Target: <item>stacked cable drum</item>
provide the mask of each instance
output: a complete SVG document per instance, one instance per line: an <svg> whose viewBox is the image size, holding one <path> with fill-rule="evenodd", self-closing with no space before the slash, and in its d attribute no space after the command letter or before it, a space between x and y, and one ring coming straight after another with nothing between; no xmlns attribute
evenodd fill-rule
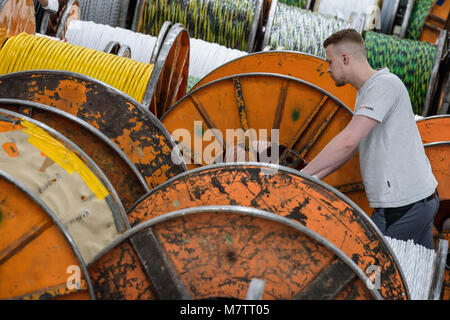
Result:
<svg viewBox="0 0 450 320"><path fill-rule="evenodd" d="M9 39L0 51L0 74L5 74L19 71L30 70L64 70L86 75L104 82L118 89L141 102L143 98L154 67L153 65L137 62L131 59L124 58L90 49L73 45L60 41L54 41L45 37L40 37L31 35L21 34Z"/></svg>
<svg viewBox="0 0 450 320"><path fill-rule="evenodd" d="M103 51L110 42L113 41L119 42L122 46L128 46L131 50L131 58L136 61L140 62L149 63L151 58L152 53L156 43L157 38L149 35L140 34L127 29L100 24L95 23L91 21L79 21L73 21L69 26L66 36L67 41L72 44L101 51Z"/></svg>
<svg viewBox="0 0 450 320"><path fill-rule="evenodd" d="M409 93L414 113L421 114L423 109L433 69L435 63L437 48L428 43L403 39L394 36L390 36L379 33L367 32L365 36L365 42L369 64L375 69L388 67L390 71L398 76L403 82L407 88Z"/></svg>
<svg viewBox="0 0 450 320"><path fill-rule="evenodd" d="M201 79L212 71L230 61L248 54L247 53L239 50L227 48L218 44L212 43L197 39L190 39L190 51L189 76L188 91Z"/></svg>
<svg viewBox="0 0 450 320"><path fill-rule="evenodd" d="M258 6L261 2L257 0L153 0L144 2L136 31L147 34L156 35L165 21L170 21L174 23L180 23L184 25L188 31L191 38L201 39L208 42L217 43L229 48L238 49L244 51L251 49L251 41L252 27L256 18L254 14L258 12Z"/></svg>
<svg viewBox="0 0 450 320"><path fill-rule="evenodd" d="M282 3L278 3L277 9L270 34L269 44L276 49L281 47L286 50L298 51L325 58L326 53L323 47L323 42L327 37L336 32L350 27L349 21L322 14L305 10L295 7L286 5Z"/></svg>

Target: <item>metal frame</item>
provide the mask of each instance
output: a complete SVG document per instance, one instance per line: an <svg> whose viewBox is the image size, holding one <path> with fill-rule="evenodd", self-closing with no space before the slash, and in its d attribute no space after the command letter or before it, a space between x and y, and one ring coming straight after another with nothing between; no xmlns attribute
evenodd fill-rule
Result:
<svg viewBox="0 0 450 320"><path fill-rule="evenodd" d="M94 161L80 148L78 146L55 130L42 123L35 120L24 115L0 108L0 113L6 114L19 119L25 120L39 127L58 139L70 150L81 156L83 160L110 193L105 199L105 200L110 208L115 222L116 229L120 234L131 228L124 208L115 190L108 179Z"/></svg>
<svg viewBox="0 0 450 320"><path fill-rule="evenodd" d="M414 6L414 1L416 0L408 0L408 2L405 13L402 25L401 27L400 38L405 38L407 29L409 24L411 14Z"/></svg>
<svg viewBox="0 0 450 320"><path fill-rule="evenodd" d="M441 30L437 45L437 48L435 62L430 80L426 96L425 103L422 110L422 116L427 116L435 93L437 89L439 75L439 71L444 48L447 40L447 30Z"/></svg>
<svg viewBox="0 0 450 320"><path fill-rule="evenodd" d="M76 3L78 6L78 0L69 0L69 1L62 15L56 34L56 38L62 39L62 35L64 28L66 22L72 6Z"/></svg>
<svg viewBox="0 0 450 320"><path fill-rule="evenodd" d="M167 35L172 27L172 23L166 20L163 24L157 37L157 40L153 49L149 63L152 64L156 64L157 61Z"/></svg>
<svg viewBox="0 0 450 320"><path fill-rule="evenodd" d="M446 262L449 248L448 241L444 239L440 239L438 244L436 260L435 260L433 273L432 282L429 293L428 300L440 300L442 290L444 275L446 268Z"/></svg>
<svg viewBox="0 0 450 320"><path fill-rule="evenodd" d="M75 123L92 134L98 137L102 141L110 148L114 150L119 156L127 165L136 176L142 187L146 190L150 191L150 190L145 180L140 173L136 167L119 147L114 143L105 135L100 131L86 122L77 117L73 116L73 115L53 107L30 101L21 100L13 99L4 99L0 98L0 109L3 104L22 105L40 110L45 110L46 112L55 114L70 121Z"/></svg>
<svg viewBox="0 0 450 320"><path fill-rule="evenodd" d="M75 243L65 227L53 212L47 207L45 203L20 182L13 177L8 174L0 169L0 176L15 186L29 196L38 206L42 208L44 212L48 215L53 222L58 228L68 243L77 259L79 263L85 279L89 294L91 300L95 300L93 288L89 273L88 272L87 267L76 244Z"/></svg>
<svg viewBox="0 0 450 320"><path fill-rule="evenodd" d="M262 48L265 48L269 46L270 38L271 31L276 13L278 4L278 0L272 0L268 18L265 28L264 34L264 38L262 44Z"/></svg>
<svg viewBox="0 0 450 320"><path fill-rule="evenodd" d="M190 208L171 212L142 223L116 238L95 257L88 267L92 266L96 262L111 250L125 241L143 231L159 224L175 218L204 213L219 211L224 211L258 218L279 223L294 229L306 235L321 244L332 252L342 261L366 284L369 282L367 277L352 260L348 257L338 248L326 239L300 224L270 212L257 209L239 206L204 206L202 207ZM378 300L382 300L382 298L376 289L372 289L368 288L374 298Z"/></svg>
<svg viewBox="0 0 450 320"><path fill-rule="evenodd" d="M253 19L253 23L251 28L248 40L247 52L253 52L255 49L258 50L258 48L254 48L257 42L257 38L256 40L258 33L262 31L260 29L259 31L259 26L260 22L263 18L262 13L264 0L257 0L256 7L254 8L254 12L255 14Z"/></svg>

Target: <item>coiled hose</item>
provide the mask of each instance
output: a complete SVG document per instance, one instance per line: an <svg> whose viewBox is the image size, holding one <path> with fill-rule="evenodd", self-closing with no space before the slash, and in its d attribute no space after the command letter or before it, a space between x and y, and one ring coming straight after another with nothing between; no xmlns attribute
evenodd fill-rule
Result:
<svg viewBox="0 0 450 320"><path fill-rule="evenodd" d="M327 37L336 32L350 27L349 21L322 14L305 10L295 7L286 5L282 3L278 3L277 9L270 34L269 44L274 48L280 48L307 53L324 58L326 57L326 53L323 47L323 43Z"/></svg>
<svg viewBox="0 0 450 320"><path fill-rule="evenodd" d="M142 33L149 34L156 36L165 20L174 23L180 23L184 25L188 31L191 38L200 39L208 42L220 44L228 48L238 49L242 51L247 51L252 26L255 15L257 0L148 0L144 2L143 12L138 24L137 31Z"/></svg>
<svg viewBox="0 0 450 320"><path fill-rule="evenodd" d="M436 57L437 51L436 47L428 43L419 41L410 40L368 31L365 35L365 41L368 61L372 68L377 69L387 67L402 80L409 92L414 113L421 114L425 101Z"/></svg>
<svg viewBox="0 0 450 320"><path fill-rule="evenodd" d="M141 103L153 70L154 65L134 61L134 60L120 57L95 50L74 45L61 41L55 41L45 37L40 37L23 33L7 40L0 52L0 74L4 74L21 71L30 70L63 70L82 74L97 79L106 83L129 95Z"/></svg>

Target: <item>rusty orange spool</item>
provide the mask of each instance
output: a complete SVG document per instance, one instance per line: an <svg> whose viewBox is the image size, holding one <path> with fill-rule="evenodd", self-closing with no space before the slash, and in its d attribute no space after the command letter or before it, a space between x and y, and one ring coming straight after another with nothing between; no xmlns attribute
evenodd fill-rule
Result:
<svg viewBox="0 0 450 320"><path fill-rule="evenodd" d="M176 151L172 152L175 146L174 142L167 131L156 117L134 100L117 90L94 79L77 74L59 71L32 71L8 74L0 77L0 98L18 99L32 101L46 105L68 113L86 122L101 132L118 146L136 167L140 173L145 179L150 189L178 174L187 170L184 162Z"/></svg>
<svg viewBox="0 0 450 320"><path fill-rule="evenodd" d="M247 55L227 63L217 68L202 79L191 89L194 90L206 84L222 78L234 75L248 73L263 72L280 74L294 77L308 82L327 91L341 101L352 110L354 110L357 90L349 84L338 88L327 71L328 67L328 63L322 58L303 53L290 51L266 51Z"/></svg>
<svg viewBox="0 0 450 320"><path fill-rule="evenodd" d="M385 299L408 299L407 286L395 257L381 234L371 221L356 205L343 195L324 183L311 180L297 171L284 167L260 163L239 163L216 165L199 168L180 175L155 188L128 212L130 223L133 227L167 212L200 206L213 205L236 205L269 211L297 222L325 238L341 250L356 263L361 270L367 270L373 265L380 265L382 278L380 293Z"/></svg>
<svg viewBox="0 0 450 320"><path fill-rule="evenodd" d="M33 0L2 0L0 3L0 49L5 41L9 36L17 35L23 32L34 35L36 26L34 6Z"/></svg>
<svg viewBox="0 0 450 320"><path fill-rule="evenodd" d="M0 299L55 299L59 298L70 299L88 299L94 297L90 278L80 253L66 229L47 206L27 188L11 176L0 170ZM79 286L67 287L67 281L70 276L67 271L70 266L77 268L80 276Z"/></svg>
<svg viewBox="0 0 450 320"><path fill-rule="evenodd" d="M439 142L429 143L424 145L426 154L428 158L434 175L438 183L437 189L439 193L440 201L440 208L435 218L434 223L438 231L442 231L442 224L445 219L450 218L450 159L450 141L445 141L443 142Z"/></svg>
<svg viewBox="0 0 450 320"><path fill-rule="evenodd" d="M88 262L105 246L122 233L129 229L129 223L124 209L113 187L102 171L98 167L85 153L72 142L59 133L43 124L25 116L6 110L0 110L0 144L10 143L17 147L18 155L13 157L0 149L0 163L1 169L25 185L50 208L67 229L81 253L84 261Z"/></svg>
<svg viewBox="0 0 450 320"><path fill-rule="evenodd" d="M446 141L450 139L450 115L440 115L438 116L433 116L424 118L416 121L417 126L423 142L425 144L435 142Z"/></svg>
<svg viewBox="0 0 450 320"><path fill-rule="evenodd" d="M14 112L21 113L29 117L47 125L68 138L84 151L99 167L104 173L116 191L125 209L129 208L143 195L150 190L149 189L145 180L135 166L128 158L118 146L111 141L99 131L82 120L58 109L28 101L7 99L0 99L0 109L6 109Z"/></svg>
<svg viewBox="0 0 450 320"><path fill-rule="evenodd" d="M222 154L224 159L230 149L235 146L234 139L226 140L226 131L241 129L245 132L253 132L249 129L256 130L256 135L265 132L270 139L271 129L279 129L279 164L300 170L319 153L351 120L353 113L337 99L324 90L305 81L287 76L276 74L252 73L227 77L214 81L191 92L171 108L161 119L163 124L176 140L189 133L188 142L179 142L179 148L185 150L185 160L189 169L214 162L213 156L203 157L205 150L210 144L212 136L216 136L217 147L215 158ZM365 193L359 168L359 157L357 152L346 164L323 180L349 197L369 215L374 210L370 208ZM203 133L212 128L219 130L210 132L211 137L205 138ZM251 151L246 158L251 160ZM264 137L258 138L264 142Z"/></svg>
<svg viewBox="0 0 450 320"><path fill-rule="evenodd" d="M376 290L368 288L369 280L351 260L324 238L301 225L266 211L236 206L209 206L186 209L172 212L146 222L131 230L104 250L89 267L96 299L172 299L245 298L251 280L257 278L266 281L262 299L382 299Z"/></svg>

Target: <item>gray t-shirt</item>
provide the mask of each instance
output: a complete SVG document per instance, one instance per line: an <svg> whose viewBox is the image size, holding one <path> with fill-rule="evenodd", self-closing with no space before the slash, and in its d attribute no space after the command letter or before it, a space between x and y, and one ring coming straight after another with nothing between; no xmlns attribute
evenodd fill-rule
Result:
<svg viewBox="0 0 450 320"><path fill-rule="evenodd" d="M433 193L437 186L437 182L432 172L430 164L425 152L415 120L408 92L401 80L386 68L376 72L358 91L354 115L362 115L374 119L379 122L359 144L360 166L367 197L372 208L384 208L404 206L428 197Z"/></svg>

